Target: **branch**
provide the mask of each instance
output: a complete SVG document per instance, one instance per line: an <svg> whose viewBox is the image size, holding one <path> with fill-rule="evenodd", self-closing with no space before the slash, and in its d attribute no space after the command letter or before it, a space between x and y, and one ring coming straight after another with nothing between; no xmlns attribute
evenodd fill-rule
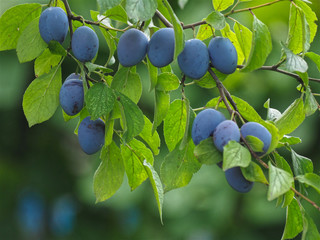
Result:
<svg viewBox="0 0 320 240"><path fill-rule="evenodd" d="M165 15L164 17L158 9L157 9L155 14L157 15L157 16L165 26L169 28L173 28L173 26L165 17Z"/></svg>

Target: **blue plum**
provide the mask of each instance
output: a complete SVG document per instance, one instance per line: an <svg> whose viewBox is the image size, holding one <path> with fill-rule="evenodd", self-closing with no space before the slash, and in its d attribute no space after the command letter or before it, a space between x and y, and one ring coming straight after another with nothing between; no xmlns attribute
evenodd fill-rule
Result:
<svg viewBox="0 0 320 240"><path fill-rule="evenodd" d="M217 125L226 120L223 114L220 112L214 109L205 109L198 114L194 120L192 127L192 138L195 145L197 145L203 140L213 135L215 129L216 129Z"/></svg>
<svg viewBox="0 0 320 240"><path fill-rule="evenodd" d="M225 176L227 181L232 188L237 191L241 193L245 193L249 192L252 188L254 184L253 182L247 180L243 175L240 167L233 167L235 168L231 168L225 171Z"/></svg>
<svg viewBox="0 0 320 240"><path fill-rule="evenodd" d="M182 52L179 54L178 59L178 63L181 70L187 77L194 79L199 79L205 75L208 69L209 65L209 55L208 50L206 46L201 40L196 39L192 39L187 41L186 40L185 46Z"/></svg>
<svg viewBox="0 0 320 240"><path fill-rule="evenodd" d="M61 45L64 41L68 32L68 18L66 14L61 7L50 7L48 8L42 12L39 21L39 28L40 34L43 40L47 43L48 43L52 40L58 41Z"/></svg>
<svg viewBox="0 0 320 240"><path fill-rule="evenodd" d="M231 140L239 142L240 140L240 131L236 123L230 120L225 120L218 125L215 130L213 136L214 143L217 148L220 152L223 152L223 147Z"/></svg>
<svg viewBox="0 0 320 240"><path fill-rule="evenodd" d="M91 120L90 115L82 120L79 126L78 133L78 138L81 149L86 153L90 155L95 153L99 151L102 147L104 145L105 139L105 126L104 122L100 119L95 120Z"/></svg>
<svg viewBox="0 0 320 240"><path fill-rule="evenodd" d="M82 26L78 28L77 28L74 33L72 37L72 43L71 41L72 50L75 56L79 61L83 62L87 62L92 60L96 55L98 51L99 45L99 41L97 36L95 32L90 28L86 26Z"/></svg>
<svg viewBox="0 0 320 240"><path fill-rule="evenodd" d="M73 73L69 75L65 80L66 81L71 79L75 79L82 80L81 75L76 73Z"/></svg>
<svg viewBox="0 0 320 240"><path fill-rule="evenodd" d="M174 54L175 44L174 30L171 28L162 28L153 34L149 42L147 54L150 61L153 65L160 68L165 66L169 64L173 61Z"/></svg>
<svg viewBox="0 0 320 240"><path fill-rule="evenodd" d="M59 97L60 105L67 115L72 116L76 115L77 114L82 110L84 103L84 95L83 84L82 80L76 79L66 79L66 80L63 84L60 90Z"/></svg>
<svg viewBox="0 0 320 240"><path fill-rule="evenodd" d="M148 39L146 35L141 31L136 29L130 29L121 35L121 36L118 43L117 49L117 53L120 64L124 66L125 67L130 67L136 65L142 61L145 57L147 53L148 43Z"/></svg>
<svg viewBox="0 0 320 240"><path fill-rule="evenodd" d="M227 38L219 37L214 37L210 42L208 46L208 49L212 65L219 71L225 74L230 74L234 72L236 70L238 58L236 49L235 48L231 41Z"/></svg>
<svg viewBox="0 0 320 240"><path fill-rule="evenodd" d="M263 147L263 153L266 153L268 150L270 146L271 142L271 138L272 138L271 134L264 126L259 123L255 122L248 122L244 124L241 126L240 131L241 134L244 138L248 136L253 136L259 139L263 142L264 146Z"/></svg>

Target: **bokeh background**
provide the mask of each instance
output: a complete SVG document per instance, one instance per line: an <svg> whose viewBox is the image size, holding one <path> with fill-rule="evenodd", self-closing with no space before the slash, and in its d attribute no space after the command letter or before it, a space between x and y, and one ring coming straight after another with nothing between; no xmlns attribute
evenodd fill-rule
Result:
<svg viewBox="0 0 320 240"><path fill-rule="evenodd" d="M221 170L215 166L204 166L196 173L188 186L166 193L163 209L164 225L161 225L156 204L150 183L147 181L131 193L126 179L118 192L106 202L95 204L92 183L93 175L99 164L99 155L86 156L79 147L76 135L72 134L78 120L64 122L60 107L52 119L42 124L29 128L22 109L22 97L25 90L34 78L33 63L19 64L15 50L0 52L0 216L0 239L92 239L168 239L207 240L211 239L238 240L265 240L281 238L285 220L285 209L275 206L277 201L267 202L266 197L267 187L257 183L249 194L240 194L232 190L227 183ZM294 79L277 73L257 71L249 74L236 73L229 77L224 83L231 93L250 102L264 119L267 113L262 104L270 98L272 107L284 111L299 94L295 87L299 84ZM285 1L254 11L258 18L267 24L273 37L273 50L266 64L270 65L276 63L281 55L280 41L285 42L288 30L289 1ZM317 111L313 116L307 118L303 124L292 134L301 138L303 143L294 146L295 151L313 160L317 174L320 170L319 131L320 115ZM182 11L175 0L170 2L181 20L186 24L201 20L213 10L211 0L190 0ZM218 96L217 89L207 90L194 86L185 89L193 108L201 107L212 98ZM138 70L141 75L144 89L139 105L149 118L153 116L153 94L147 91L149 86L147 71L145 65L139 65ZM70 5L73 11L89 19L90 9L97 10L96 1L70 0ZM13 5L30 2L46 3L49 1L10 0L0 0L0 14ZM76 70L76 65L68 58L62 65L64 78ZM97 62L104 63L108 53L108 47L101 37L100 50ZM251 15L247 12L232 16L250 28ZM305 203L305 207L320 228L320 213ZM320 30L310 49L320 55ZM167 150L163 143L160 156L155 159L155 166L158 170ZM315 64L310 63L309 76L320 78ZM312 8L320 19L320 1L313 0ZM308 196L320 204L319 196L311 189ZM320 84L310 83L314 92L320 93ZM193 30L185 30L186 40L193 37ZM289 152L283 150L279 151L291 162ZM180 91L173 94L172 99L180 97ZM179 75L177 64L173 63L174 69ZM256 4L268 2L255 0ZM251 3L242 3L242 8Z"/></svg>

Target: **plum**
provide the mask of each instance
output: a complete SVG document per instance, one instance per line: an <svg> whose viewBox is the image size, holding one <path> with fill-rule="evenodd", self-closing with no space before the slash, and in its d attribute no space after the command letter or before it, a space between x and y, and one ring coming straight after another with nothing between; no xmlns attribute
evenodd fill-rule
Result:
<svg viewBox="0 0 320 240"><path fill-rule="evenodd" d="M60 90L59 97L60 104L65 113L70 116L73 116L77 114L82 110L84 103L84 95L83 84L82 80L76 79L66 79L66 80L63 84Z"/></svg>
<svg viewBox="0 0 320 240"><path fill-rule="evenodd" d="M248 136L252 136L256 137L262 141L264 145L263 146L263 154L267 152L270 146L271 142L271 138L272 138L271 134L264 126L259 123L255 122L247 122L241 126L240 131L241 134L244 138Z"/></svg>
<svg viewBox="0 0 320 240"><path fill-rule="evenodd" d="M218 37L214 37L210 42L208 46L208 48L210 59L212 64L216 69L222 73L226 74L230 74L232 73L236 70L238 58L236 49L232 43L228 38Z"/></svg>
<svg viewBox="0 0 320 240"><path fill-rule="evenodd" d="M90 28L86 26L82 26L78 28L77 28L74 33L72 37L72 43L71 41L72 50L75 56L79 61L83 62L87 62L92 60L96 55L98 51L99 45L99 41L97 36L95 32Z"/></svg>
<svg viewBox="0 0 320 240"><path fill-rule="evenodd" d="M73 73L69 75L65 80L66 81L71 79L75 79L82 80L81 75L76 73Z"/></svg>
<svg viewBox="0 0 320 240"><path fill-rule="evenodd" d="M150 61L153 65L160 68L165 66L169 64L173 61L175 44L174 31L172 28L162 28L153 34L149 42L147 53Z"/></svg>
<svg viewBox="0 0 320 240"><path fill-rule="evenodd" d="M61 45L63 43L65 39L68 32L68 18L66 14L62 8L58 7L49 7L42 12L39 21L39 28L40 34L43 40L47 43L48 43L52 40L58 41Z"/></svg>
<svg viewBox="0 0 320 240"><path fill-rule="evenodd" d="M241 171L241 168L239 167L233 167L235 168L231 168L225 171L225 176L227 181L232 188L237 191L241 193L245 193L249 192L252 188L254 183L245 179Z"/></svg>
<svg viewBox="0 0 320 240"><path fill-rule="evenodd" d="M199 79L205 75L208 69L209 65L209 55L208 50L206 46L201 40L197 39L193 39L186 41L183 51L179 54L178 59L178 63L181 70L187 77L194 79Z"/></svg>
<svg viewBox="0 0 320 240"><path fill-rule="evenodd" d="M87 154L91 155L97 152L101 149L104 144L105 140L105 123L100 119L95 120L91 120L90 115L82 120L79 126L78 133L78 138L81 149Z"/></svg>
<svg viewBox="0 0 320 240"><path fill-rule="evenodd" d="M192 127L192 138L195 145L197 145L203 140L213 135L215 129L216 129L217 125L226 120L223 114L220 112L214 109L205 109L198 114L194 120Z"/></svg>
<svg viewBox="0 0 320 240"><path fill-rule="evenodd" d="M121 36L118 43L117 49L117 53L120 64L124 66L125 67L130 67L136 65L142 61L145 57L147 53L148 43L148 39L146 35L141 31L136 29L130 29L121 35Z"/></svg>
<svg viewBox="0 0 320 240"><path fill-rule="evenodd" d="M218 125L215 130L213 136L214 143L217 148L220 152L223 152L223 147L231 140L239 142L240 140L240 131L236 123L230 120L225 120Z"/></svg>

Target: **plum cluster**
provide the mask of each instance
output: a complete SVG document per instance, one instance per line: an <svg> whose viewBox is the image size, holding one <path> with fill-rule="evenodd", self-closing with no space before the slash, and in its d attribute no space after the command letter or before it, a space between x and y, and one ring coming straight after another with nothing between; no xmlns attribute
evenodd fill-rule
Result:
<svg viewBox="0 0 320 240"><path fill-rule="evenodd" d="M42 38L47 44L51 41L58 41L61 45L67 36L69 23L68 18L66 14L62 8L58 7L49 7L42 12L39 21L39 31ZM82 62L87 62L92 60L96 55L98 51L99 45L99 41L97 36L95 32L90 28L86 26L81 26L74 31L72 38L71 47L75 57Z"/></svg>
<svg viewBox="0 0 320 240"><path fill-rule="evenodd" d="M65 113L70 116L73 116L79 113L82 109L84 105L84 97L83 82L80 75L73 73L65 79L65 80L60 90L59 98L60 104ZM78 131L78 138L80 146L85 153L89 154L93 154L97 152L101 149L104 144L105 128L105 123L101 119L93 120L88 116L82 120L79 126Z"/></svg>
<svg viewBox="0 0 320 240"><path fill-rule="evenodd" d="M185 42L184 50L178 55L178 64L182 72L188 77L195 79L199 79L205 75L209 67L210 61L215 68L221 72L227 74L233 73L236 69L238 56L235 48L231 41L227 38L219 37L215 37L209 42L208 48L201 40L195 39L191 39ZM126 67L130 67L135 65L142 61L145 57L147 55L151 63L158 68L164 67L172 62L174 57L175 42L174 31L172 28L162 28L153 34L149 42L146 35L142 31L135 29L130 29L121 35L117 49L117 53L120 64Z"/></svg>
<svg viewBox="0 0 320 240"><path fill-rule="evenodd" d="M271 142L271 135L269 131L262 125L258 123L254 122L248 122L242 125L240 129L235 122L230 120L226 120L225 116L220 112L214 109L205 109L198 114L194 120L191 133L194 144L197 145L203 140L212 137L214 146L221 152L223 152L223 148L229 141L233 141L240 142L241 135L245 138L248 136L252 136L259 139L263 144L263 152L258 152L258 154L263 154L267 152L270 146ZM244 193L249 192L253 186L253 182L248 181L243 175L241 171L240 167L235 167L225 171L225 176L227 181L232 188L239 192Z"/></svg>

